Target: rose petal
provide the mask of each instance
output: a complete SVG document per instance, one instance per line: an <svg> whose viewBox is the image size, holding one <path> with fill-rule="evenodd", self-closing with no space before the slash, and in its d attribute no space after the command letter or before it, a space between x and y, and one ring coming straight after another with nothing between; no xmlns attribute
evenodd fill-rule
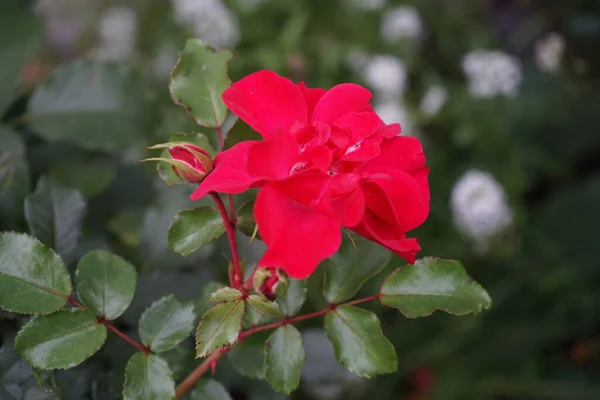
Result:
<svg viewBox="0 0 600 400"><path fill-rule="evenodd" d="M348 131L351 133L351 143L355 143L359 142L373 134L377 130L380 125L380 120L376 113L370 112L353 112L344 115L337 119L333 124L335 126Z"/></svg>
<svg viewBox="0 0 600 400"><path fill-rule="evenodd" d="M249 149L247 166L249 175L259 179L265 179L274 180L283 179L289 176L293 166L298 162L298 147L294 137L286 132L280 132L278 135L271 139L257 143Z"/></svg>
<svg viewBox="0 0 600 400"><path fill-rule="evenodd" d="M230 149L220 153L215 157L214 164L214 170L201 182L199 186L190 198L193 200L197 200L203 197L208 193L212 191L223 193L240 193L251 187L258 179L249 175L248 170L248 154L250 149L255 145L262 142L252 141L245 141L234 146Z"/></svg>
<svg viewBox="0 0 600 400"><path fill-rule="evenodd" d="M312 115L316 105L321 98L326 92L326 90L319 88L308 88L302 81L298 86L304 97L307 107L308 119L310 119Z"/></svg>
<svg viewBox="0 0 600 400"><path fill-rule="evenodd" d="M376 172L372 171L366 178L363 188L365 194L367 207L382 218L396 225L400 231L407 232L419 226L426 220L430 209L428 193L424 193L420 185L415 179L405 172L389 168L381 168Z"/></svg>
<svg viewBox="0 0 600 400"><path fill-rule="evenodd" d="M379 243L402 257L410 263L414 263L417 254L421 249L416 238L406 238L404 233L395 231L392 225L383 220L370 210L366 210L362 223L351 229L356 233L368 239Z"/></svg>
<svg viewBox="0 0 600 400"><path fill-rule="evenodd" d="M338 250L341 243L341 233L339 224L329 216L299 204L277 190L273 186L269 185L261 189L255 202L254 215L259 227L259 233L267 246L267 250L258 265L280 267L294 279L304 279L311 275L321 261L331 256Z"/></svg>
<svg viewBox="0 0 600 400"><path fill-rule="evenodd" d="M330 89L319 101L316 106L311 119L314 122L319 121L327 124L331 124L340 117L348 113L366 111L371 97L371 92L365 88L355 84L348 83L338 85Z"/></svg>
<svg viewBox="0 0 600 400"><path fill-rule="evenodd" d="M396 136L388 140L384 140L381 146L381 154L376 158L369 161L363 165L361 169L366 171L373 167L387 167L402 170L408 172L417 171L424 168L426 163L425 157L421 143L415 137L401 136Z"/></svg>
<svg viewBox="0 0 600 400"><path fill-rule="evenodd" d="M248 76L235 83L223 93L222 98L227 107L254 129L263 135L266 140L274 136L278 128L282 127L286 128L292 125L297 120L307 121L307 107L301 90L290 80L282 77L271 71L262 70Z"/></svg>

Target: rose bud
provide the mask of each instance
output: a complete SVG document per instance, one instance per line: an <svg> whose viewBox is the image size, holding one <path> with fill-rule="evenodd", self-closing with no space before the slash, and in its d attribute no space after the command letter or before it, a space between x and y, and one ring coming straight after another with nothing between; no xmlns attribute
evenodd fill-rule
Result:
<svg viewBox="0 0 600 400"><path fill-rule="evenodd" d="M274 301L275 299L284 295L287 291L289 284L289 279L286 273L281 268L267 267L259 267L255 272L253 278L253 286L256 292L262 297L270 301Z"/></svg>
<svg viewBox="0 0 600 400"><path fill-rule="evenodd" d="M213 161L211 155L205 150L198 146L191 143L183 142L174 142L156 145L149 148L151 149L162 148L166 148L171 158L150 158L143 161L160 161L169 163L172 167L174 172L183 180L190 183L200 183L213 169Z"/></svg>

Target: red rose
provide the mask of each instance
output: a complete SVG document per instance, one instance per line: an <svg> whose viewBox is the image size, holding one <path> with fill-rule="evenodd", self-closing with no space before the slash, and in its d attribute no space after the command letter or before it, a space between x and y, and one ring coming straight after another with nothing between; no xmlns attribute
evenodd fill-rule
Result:
<svg viewBox="0 0 600 400"><path fill-rule="evenodd" d="M222 94L228 108L261 134L265 140L243 142L217 155L214 161L215 168L192 195L192 199L199 199L209 192L240 193L252 187L260 187L254 207L254 214L261 237L268 247L259 265L280 267L292 277L299 279L308 277L322 260L334 254L341 244L341 227L345 227L392 250L412 263L420 249L416 239L406 238L405 233L421 225L429 214L429 190L424 156L421 145L416 138L399 136L400 124L387 125L374 113L370 104L371 92L356 84L340 84L329 90L308 88L303 84L298 85L270 71L259 71L237 82Z"/></svg>

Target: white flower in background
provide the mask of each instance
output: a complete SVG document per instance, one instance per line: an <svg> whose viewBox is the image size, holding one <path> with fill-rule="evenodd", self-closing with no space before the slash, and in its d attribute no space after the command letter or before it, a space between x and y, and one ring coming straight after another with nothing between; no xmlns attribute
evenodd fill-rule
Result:
<svg viewBox="0 0 600 400"><path fill-rule="evenodd" d="M407 77L407 71L402 61L397 57L390 55L376 55L369 60L365 65L363 71L363 76L368 86L380 94L387 96L393 96L397 97L403 93L405 89Z"/></svg>
<svg viewBox="0 0 600 400"><path fill-rule="evenodd" d="M423 97L420 104L420 108L423 113L428 117L432 117L438 114L446 103L448 99L448 94L447 90L443 87L438 85L434 85L429 88Z"/></svg>
<svg viewBox="0 0 600 400"><path fill-rule="evenodd" d="M512 224L513 214L507 202L505 191L499 182L489 173L477 170L470 170L461 176L452 189L450 203L455 225L460 232L473 241L477 250L483 252L487 250L489 240Z"/></svg>
<svg viewBox="0 0 600 400"><path fill-rule="evenodd" d="M135 47L137 28L137 16L135 12L129 8L122 6L116 6L106 10L100 20L98 28L98 33L99 43L94 52L95 57L99 59L111 61L121 61L129 59L134 51Z"/></svg>
<svg viewBox="0 0 600 400"><path fill-rule="evenodd" d="M174 68L178 60L178 53L176 49L171 47L166 47L168 48L161 49L158 54L154 57L153 64L153 73L156 78L168 78L171 72Z"/></svg>
<svg viewBox="0 0 600 400"><path fill-rule="evenodd" d="M411 136L413 133L413 124L408 111L401 102L394 101L388 101L381 103L376 103L374 106L374 110L383 121L387 124L399 123L402 129L401 133L402 135Z"/></svg>
<svg viewBox="0 0 600 400"><path fill-rule="evenodd" d="M473 50L462 57L462 69L468 78L470 91L474 97L483 98L490 98L500 94L509 97L514 97L518 94L520 83L522 79L522 66L519 60L515 57L502 51Z"/></svg>
<svg viewBox="0 0 600 400"><path fill-rule="evenodd" d="M390 10L385 13L382 18L381 29L381 37L388 42L392 42L401 39L415 39L421 37L423 33L423 24L419 13L416 8L409 6L401 6Z"/></svg>
<svg viewBox="0 0 600 400"><path fill-rule="evenodd" d="M237 19L230 9L226 7L221 0L172 0L176 21L191 28L195 36L201 39L211 46L218 48L229 48L234 46L238 42L240 33Z"/></svg>
<svg viewBox="0 0 600 400"><path fill-rule="evenodd" d="M537 41L535 47L536 63L539 69L549 72L554 72L558 70L564 54L566 45L565 39L560 33L552 32Z"/></svg>
<svg viewBox="0 0 600 400"><path fill-rule="evenodd" d="M348 0L348 2L352 7L363 10L367 10L371 11L380 10L385 5L386 1L387 0Z"/></svg>
<svg viewBox="0 0 600 400"><path fill-rule="evenodd" d="M87 2L83 2L79 0L38 0L34 7L35 12L42 16L45 21L46 29L46 39L50 45L65 57L72 56L76 51L77 43L82 33L88 25L94 11L94 7Z"/></svg>

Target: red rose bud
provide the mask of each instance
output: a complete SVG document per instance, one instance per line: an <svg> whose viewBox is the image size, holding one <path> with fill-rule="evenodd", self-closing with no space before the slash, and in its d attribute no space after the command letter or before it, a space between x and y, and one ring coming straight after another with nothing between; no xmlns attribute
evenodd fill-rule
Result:
<svg viewBox="0 0 600 400"><path fill-rule="evenodd" d="M211 155L205 150L198 146L191 143L183 142L173 142L156 145L149 148L151 149L162 148L166 148L171 158L149 158L144 161L162 161L171 164L174 172L183 180L190 183L200 183L213 169L213 161Z"/></svg>
<svg viewBox="0 0 600 400"><path fill-rule="evenodd" d="M174 161L175 160L185 164L185 166L179 165L173 165L173 170L184 180L191 183L199 183L205 178L207 174L211 172L213 168L213 161L209 153L197 146L192 144L184 144L168 148L168 151Z"/></svg>
<svg viewBox="0 0 600 400"><path fill-rule="evenodd" d="M255 272L253 278L253 287L258 294L269 301L273 301L277 298L283 296L286 292L289 285L289 280L287 274L282 269L271 267L259 267Z"/></svg>

